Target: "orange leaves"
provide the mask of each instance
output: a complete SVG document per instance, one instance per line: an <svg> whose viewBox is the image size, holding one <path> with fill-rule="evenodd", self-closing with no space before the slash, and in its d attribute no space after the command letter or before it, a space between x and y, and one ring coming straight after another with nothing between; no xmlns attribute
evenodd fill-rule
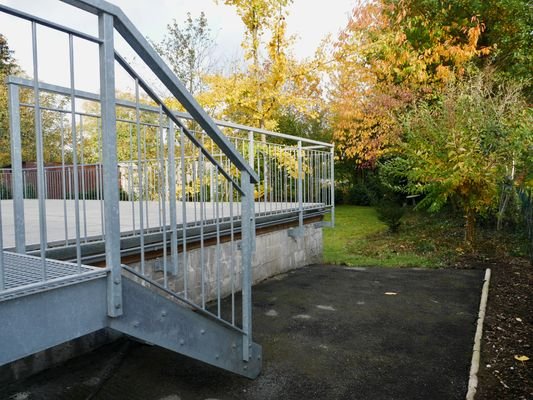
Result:
<svg viewBox="0 0 533 400"><path fill-rule="evenodd" d="M364 164L372 164L399 142L399 131L395 117L412 104L413 100L433 98L458 76L463 75L467 64L476 56L489 54L490 48L478 46L486 26L477 16L465 19L449 6L435 13L431 10L423 13L423 6L418 0L403 0L396 2L385 0L375 0L368 2L358 2L351 19L335 44L336 73L333 80L332 103L334 137L345 156Z"/></svg>

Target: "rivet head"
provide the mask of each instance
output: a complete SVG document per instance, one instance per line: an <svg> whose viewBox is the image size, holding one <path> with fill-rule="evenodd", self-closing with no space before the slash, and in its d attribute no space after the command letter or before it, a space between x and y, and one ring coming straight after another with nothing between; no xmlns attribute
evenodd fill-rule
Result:
<svg viewBox="0 0 533 400"><path fill-rule="evenodd" d="M164 309L161 313L161 316L165 317L167 314L167 313Z"/></svg>
<svg viewBox="0 0 533 400"><path fill-rule="evenodd" d="M215 357L218 361L219 358L219 354L216 354Z"/></svg>
<svg viewBox="0 0 533 400"><path fill-rule="evenodd" d="M203 336L205 334L205 330L203 329L202 328L200 332Z"/></svg>
<svg viewBox="0 0 533 400"><path fill-rule="evenodd" d="M179 342L180 344L181 345L183 346L184 344L184 340L182 339L181 338Z"/></svg>
<svg viewBox="0 0 533 400"><path fill-rule="evenodd" d="M121 305L122 304L119 303L115 304L115 308L118 309L122 308L121 307Z"/></svg>
<svg viewBox="0 0 533 400"><path fill-rule="evenodd" d="M246 365L242 368L245 370L247 370L248 369Z"/></svg>
<svg viewBox="0 0 533 400"><path fill-rule="evenodd" d="M119 285L120 283L120 279L117 278L113 281L115 285Z"/></svg>

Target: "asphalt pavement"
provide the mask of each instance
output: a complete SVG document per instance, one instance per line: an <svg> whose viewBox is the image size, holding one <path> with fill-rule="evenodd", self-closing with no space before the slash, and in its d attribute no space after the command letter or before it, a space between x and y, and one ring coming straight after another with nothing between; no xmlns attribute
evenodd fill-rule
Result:
<svg viewBox="0 0 533 400"><path fill-rule="evenodd" d="M263 346L263 371L255 381L242 378L159 348L124 339L72 360L64 365L0 388L0 399L144 400L269 399L423 400L445 400L464 399L467 388L468 374L483 276L481 270L461 270L354 268L317 265L299 269L273 278L254 287L254 340Z"/></svg>

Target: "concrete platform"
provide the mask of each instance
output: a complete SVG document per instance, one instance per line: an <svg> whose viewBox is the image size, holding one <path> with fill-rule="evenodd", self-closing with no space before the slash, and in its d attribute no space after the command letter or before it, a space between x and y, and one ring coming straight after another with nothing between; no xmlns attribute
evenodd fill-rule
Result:
<svg viewBox="0 0 533 400"><path fill-rule="evenodd" d="M254 381L238 377L153 346L137 344L126 340L108 346L24 381L5 385L0 388L0 399L141 399L145 400L246 399L347 399L378 400L385 399L428 400L445 400L464 399L465 395L483 271L391 269L356 269L313 265L271 279L254 287L254 340L263 346L263 373Z"/></svg>

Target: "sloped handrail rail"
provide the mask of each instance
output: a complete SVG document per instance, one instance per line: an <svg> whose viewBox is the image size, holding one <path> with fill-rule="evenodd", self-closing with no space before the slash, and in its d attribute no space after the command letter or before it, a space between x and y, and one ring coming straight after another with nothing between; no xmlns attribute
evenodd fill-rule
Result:
<svg viewBox="0 0 533 400"><path fill-rule="evenodd" d="M201 150L208 160L212 162L218 168L220 172L227 180L232 182L235 188L242 194L244 193L241 187L233 178L190 132L187 128L174 114L164 103L150 87L119 54L115 51L115 57L117 61L131 77L135 79L152 100L161 107L163 111L187 136L194 145ZM240 154L235 149L234 151L240 156Z"/></svg>
<svg viewBox="0 0 533 400"><path fill-rule="evenodd" d="M64 2L78 8L97 15L103 12L113 16L113 24L115 28L132 48L183 106L239 170L248 172L252 184L259 181L257 174L219 129L213 121L178 79L149 43L119 7L102 0L60 0Z"/></svg>

